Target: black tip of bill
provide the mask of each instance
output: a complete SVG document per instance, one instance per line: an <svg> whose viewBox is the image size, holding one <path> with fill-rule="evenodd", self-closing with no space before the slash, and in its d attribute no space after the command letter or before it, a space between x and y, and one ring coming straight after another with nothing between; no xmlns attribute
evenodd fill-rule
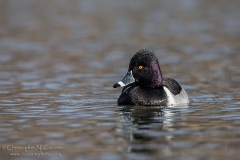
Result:
<svg viewBox="0 0 240 160"><path fill-rule="evenodd" d="M120 84L117 83L113 85L113 88L117 88L120 87Z"/></svg>

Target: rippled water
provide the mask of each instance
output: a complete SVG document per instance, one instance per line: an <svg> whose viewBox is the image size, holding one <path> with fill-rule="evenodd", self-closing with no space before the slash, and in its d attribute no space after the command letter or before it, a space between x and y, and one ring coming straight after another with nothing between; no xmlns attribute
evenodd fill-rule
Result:
<svg viewBox="0 0 240 160"><path fill-rule="evenodd" d="M150 159L187 159L191 160L210 159L238 159L240 155L240 86L239 56L240 44L240 18L239 1L231 0L227 2L223 1L181 0L183 1L167 0L138 1L134 3L129 1L114 1L106 0L102 1L76 0L70 2L62 0L48 2L25 0L17 1L0 1L0 121L0 159L7 159L81 159L102 159L106 160L135 159L141 160ZM129 61L133 54L142 48L151 48L156 52L164 76L174 78L183 85L190 98L190 106L164 107L143 107L117 106L116 102L121 90L112 88L113 84L121 79L126 73ZM44 153L40 155L29 155L37 153ZM15 153L20 155L9 155Z"/></svg>

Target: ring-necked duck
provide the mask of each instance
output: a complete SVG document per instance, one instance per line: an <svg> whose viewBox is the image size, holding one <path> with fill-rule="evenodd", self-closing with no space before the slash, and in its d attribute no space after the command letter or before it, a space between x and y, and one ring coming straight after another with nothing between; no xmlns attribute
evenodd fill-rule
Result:
<svg viewBox="0 0 240 160"><path fill-rule="evenodd" d="M120 96L118 100L118 105L132 105L153 106L162 106L184 104L188 104L189 102L188 96L184 89L178 84L178 82L173 79L169 78L163 78L157 58L152 50L146 49L142 49L135 54L132 58L129 65L128 71L125 77L120 81L112 86L115 88L120 87L124 87Z"/></svg>

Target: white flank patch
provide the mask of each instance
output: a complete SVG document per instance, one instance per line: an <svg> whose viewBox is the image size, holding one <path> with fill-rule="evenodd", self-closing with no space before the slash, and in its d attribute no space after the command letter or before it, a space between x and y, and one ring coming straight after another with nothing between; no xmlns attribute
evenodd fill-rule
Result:
<svg viewBox="0 0 240 160"><path fill-rule="evenodd" d="M172 94L168 88L164 87L163 87L167 95L168 99L168 105L172 105L183 104L187 104L189 103L189 99L187 94L183 88L182 89L180 93L176 95Z"/></svg>

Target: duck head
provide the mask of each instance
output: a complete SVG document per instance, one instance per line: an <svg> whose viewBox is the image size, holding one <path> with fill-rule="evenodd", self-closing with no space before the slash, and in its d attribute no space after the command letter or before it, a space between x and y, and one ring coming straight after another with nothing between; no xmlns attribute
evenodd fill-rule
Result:
<svg viewBox="0 0 240 160"><path fill-rule="evenodd" d="M125 86L131 83L136 83L136 85L144 87L155 88L162 86L162 82L163 80L162 75L158 61L156 56L155 55L154 51L153 51L149 49L142 49L136 53L132 58L130 61L128 71L125 77L120 81L112 86L115 88L122 86L121 87Z"/></svg>

